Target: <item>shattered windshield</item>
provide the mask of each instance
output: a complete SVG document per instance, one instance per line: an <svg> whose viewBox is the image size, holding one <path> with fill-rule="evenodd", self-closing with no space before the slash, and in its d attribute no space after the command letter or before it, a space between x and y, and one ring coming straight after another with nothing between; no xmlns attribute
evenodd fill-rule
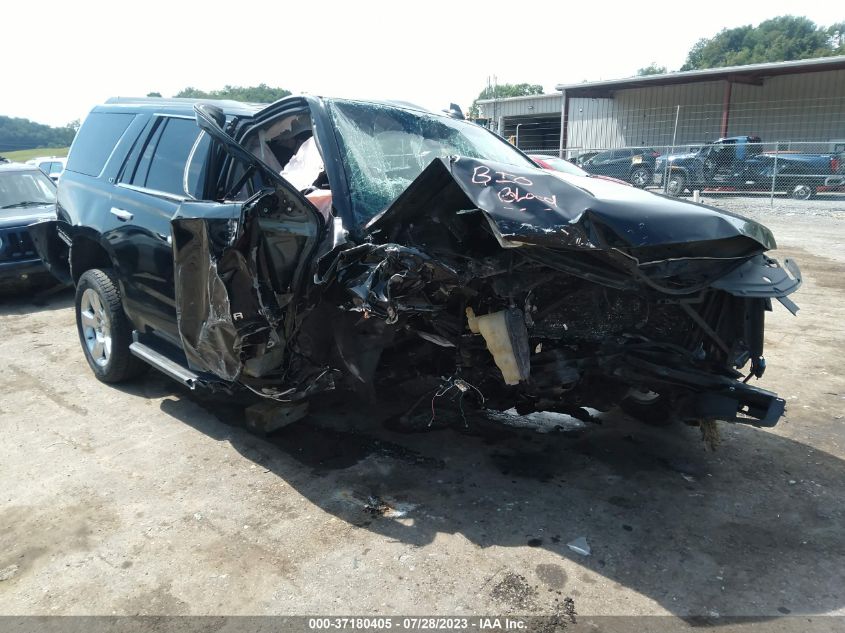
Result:
<svg viewBox="0 0 845 633"><path fill-rule="evenodd" d="M353 213L358 223L365 223L395 200L434 159L454 155L485 159L515 165L529 166L533 164L512 147L480 126L443 116L378 104L336 100L331 103L330 111L337 131L350 191Z"/></svg>

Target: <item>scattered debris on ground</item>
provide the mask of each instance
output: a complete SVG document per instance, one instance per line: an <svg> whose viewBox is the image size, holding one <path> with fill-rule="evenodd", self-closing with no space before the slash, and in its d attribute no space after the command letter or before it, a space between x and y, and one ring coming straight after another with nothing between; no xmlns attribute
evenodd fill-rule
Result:
<svg viewBox="0 0 845 633"><path fill-rule="evenodd" d="M417 507L413 504L401 503L393 502L389 502L377 496L370 496L367 501L364 507L365 511L375 516L382 516L388 518L401 518L406 516L411 511Z"/></svg>
<svg viewBox="0 0 845 633"><path fill-rule="evenodd" d="M12 564L0 570L0 582L9 580L13 578L17 574L19 567L17 564Z"/></svg>
<svg viewBox="0 0 845 633"><path fill-rule="evenodd" d="M493 588L490 595L493 599L510 607L512 612L524 612L536 606L537 590L529 584L524 576L513 572L508 572L502 578Z"/></svg>
<svg viewBox="0 0 845 633"><path fill-rule="evenodd" d="M586 556L591 556L591 549L587 541L586 537L581 536L575 539L567 544L569 549L581 555Z"/></svg>

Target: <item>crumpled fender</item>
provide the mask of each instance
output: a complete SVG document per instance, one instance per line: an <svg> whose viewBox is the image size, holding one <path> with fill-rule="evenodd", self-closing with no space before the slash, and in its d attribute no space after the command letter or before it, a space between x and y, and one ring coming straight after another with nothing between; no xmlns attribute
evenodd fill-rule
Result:
<svg viewBox="0 0 845 633"><path fill-rule="evenodd" d="M69 249L72 243L71 228L67 223L56 220L43 220L30 225L27 228L36 251L47 269L57 280L64 284L71 284L71 275L69 261Z"/></svg>
<svg viewBox="0 0 845 633"><path fill-rule="evenodd" d="M751 298L775 298L794 315L798 313L799 307L786 296L798 290L802 283L801 273L796 262L786 257L781 265L773 259L761 254L748 260L725 276L712 283L712 287L723 290L735 296Z"/></svg>
<svg viewBox="0 0 845 633"><path fill-rule="evenodd" d="M796 291L802 284L801 273L795 261L788 258L784 259L783 265L779 265L777 261L763 255L759 255L748 260L728 274L713 283L712 287L723 290L733 295L738 296L756 298L777 298L784 297Z"/></svg>

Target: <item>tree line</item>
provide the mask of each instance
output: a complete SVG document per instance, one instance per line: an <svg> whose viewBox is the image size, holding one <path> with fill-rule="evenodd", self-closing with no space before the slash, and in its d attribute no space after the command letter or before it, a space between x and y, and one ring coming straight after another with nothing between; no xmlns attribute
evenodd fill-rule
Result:
<svg viewBox="0 0 845 633"><path fill-rule="evenodd" d="M180 98L186 98L228 100L256 103L271 103L292 94L289 90L283 88L267 86L269 85L262 83L256 86L247 87L226 85L221 89L209 91L205 91L189 86L176 93L173 97ZM147 97L162 97L160 92L149 92Z"/></svg>
<svg viewBox="0 0 845 633"><path fill-rule="evenodd" d="M66 147L70 145L79 126L79 122L75 121L61 127L56 127L37 123L25 118L17 118L0 115L0 151L12 151L28 149L55 147Z"/></svg>
<svg viewBox="0 0 845 633"><path fill-rule="evenodd" d="M32 121L28 119L0 116L0 152L53 147L66 147L70 145L80 125L79 119L61 127L54 127ZM217 90L205 91L192 87L187 87L175 94L174 97L202 98L207 99L223 99L257 103L271 103L292 93L288 90L262 84L246 87L227 85ZM147 97L162 97L160 92L149 92Z"/></svg>

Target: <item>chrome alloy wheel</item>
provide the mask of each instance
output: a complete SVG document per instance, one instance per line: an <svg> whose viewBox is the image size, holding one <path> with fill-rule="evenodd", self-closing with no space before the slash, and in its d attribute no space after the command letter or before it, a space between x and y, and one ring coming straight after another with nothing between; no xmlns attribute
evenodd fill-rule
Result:
<svg viewBox="0 0 845 633"><path fill-rule="evenodd" d="M88 352L94 362L100 366L104 366L108 363L111 353L112 345L111 328L109 320L100 297L97 292L88 287L83 293L80 304L80 316L83 335Z"/></svg>
<svg viewBox="0 0 845 633"><path fill-rule="evenodd" d="M640 167L631 172L630 179L632 184L633 184L637 187L642 188L646 187L649 183L651 179L650 177L651 175L648 169Z"/></svg>
<svg viewBox="0 0 845 633"><path fill-rule="evenodd" d="M813 193L813 189L809 185L805 184L799 184L794 187L790 194L793 199L800 200L807 200L811 198Z"/></svg>

